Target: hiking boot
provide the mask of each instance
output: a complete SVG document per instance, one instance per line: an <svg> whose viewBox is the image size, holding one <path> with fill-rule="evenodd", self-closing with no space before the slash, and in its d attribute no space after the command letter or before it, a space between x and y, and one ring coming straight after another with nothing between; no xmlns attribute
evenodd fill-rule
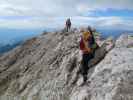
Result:
<svg viewBox="0 0 133 100"><path fill-rule="evenodd" d="M84 75L83 78L84 83L86 83L87 79L87 75Z"/></svg>

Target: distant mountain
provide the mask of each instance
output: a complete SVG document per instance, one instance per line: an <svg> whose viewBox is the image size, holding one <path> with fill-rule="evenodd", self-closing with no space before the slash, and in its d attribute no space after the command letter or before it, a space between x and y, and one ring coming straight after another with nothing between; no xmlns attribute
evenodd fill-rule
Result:
<svg viewBox="0 0 133 100"><path fill-rule="evenodd" d="M49 32L57 31L57 29L49 28L45 29L44 31L40 30L22 30L8 29L1 29L0 32L1 33L3 34L0 34L0 54L6 53L7 52L11 50L17 46L21 44L28 39L32 38L38 35L39 34Z"/></svg>
<svg viewBox="0 0 133 100"><path fill-rule="evenodd" d="M7 44L18 41L25 39L27 39L31 37L35 36L41 33L43 30L38 29L40 30L36 29L0 29L0 44Z"/></svg>
<svg viewBox="0 0 133 100"><path fill-rule="evenodd" d="M21 44L22 44L23 41L20 41L12 44L0 45L0 54L2 54L11 50L17 46Z"/></svg>
<svg viewBox="0 0 133 100"><path fill-rule="evenodd" d="M103 38L108 38L106 37L113 36L114 38L118 38L120 35L124 34L128 34L126 33L133 35L133 30L129 30L115 29L97 29L98 32L100 32Z"/></svg>
<svg viewBox="0 0 133 100"><path fill-rule="evenodd" d="M38 34L42 33L42 30L30 30L26 29L28 30L24 29L26 30L22 29L0 29L0 54L2 54L11 50L17 46L21 44L28 39L38 35Z"/></svg>

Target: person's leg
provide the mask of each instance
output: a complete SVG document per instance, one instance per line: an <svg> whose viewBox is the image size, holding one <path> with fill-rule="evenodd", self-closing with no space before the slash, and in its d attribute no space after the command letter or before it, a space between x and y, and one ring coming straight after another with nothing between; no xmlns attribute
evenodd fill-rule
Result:
<svg viewBox="0 0 133 100"><path fill-rule="evenodd" d="M84 82L88 81L87 80L87 78L89 67L88 65L90 60L94 57L93 56L92 54L83 54L83 64L82 65L83 71L82 76L83 74Z"/></svg>
<svg viewBox="0 0 133 100"><path fill-rule="evenodd" d="M66 30L68 33L68 26L66 26Z"/></svg>
<svg viewBox="0 0 133 100"><path fill-rule="evenodd" d="M70 26L68 26L68 31L70 31Z"/></svg>
<svg viewBox="0 0 133 100"><path fill-rule="evenodd" d="M71 29L71 25L69 25L69 31Z"/></svg>
<svg viewBox="0 0 133 100"><path fill-rule="evenodd" d="M87 80L88 67L88 55L87 54L83 54L83 58L81 59L83 59L82 64L82 73L84 82L88 81Z"/></svg>

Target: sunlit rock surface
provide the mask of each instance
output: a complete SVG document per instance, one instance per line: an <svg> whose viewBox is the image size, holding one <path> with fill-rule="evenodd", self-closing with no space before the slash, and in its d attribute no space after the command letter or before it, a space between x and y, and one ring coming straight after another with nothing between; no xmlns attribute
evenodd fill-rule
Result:
<svg viewBox="0 0 133 100"><path fill-rule="evenodd" d="M111 50L101 62L96 66L94 71L89 80L91 81L90 85L88 86L84 86L84 88L80 88L80 89L75 91L71 97L71 100L132 100L133 98L133 78L132 80L133 74L133 37L128 35L124 35L126 34L123 35L119 37L121 38L117 39L115 47Z"/></svg>
<svg viewBox="0 0 133 100"><path fill-rule="evenodd" d="M82 82L82 76L78 73L81 67L81 53L79 49L79 42L81 34L78 30L74 29L69 32L64 32L62 31L43 34L37 37L31 39L27 41L22 45L7 53L0 57L0 100L121 100L121 98L130 98L133 94L133 84L132 86L133 81L132 77L133 77L133 47L132 49L133 38L130 36L121 36L116 42L115 48L113 39L108 39L101 42L100 48L96 51L94 59L91 60L89 64L90 69L88 73L88 82L83 86L79 86Z"/></svg>

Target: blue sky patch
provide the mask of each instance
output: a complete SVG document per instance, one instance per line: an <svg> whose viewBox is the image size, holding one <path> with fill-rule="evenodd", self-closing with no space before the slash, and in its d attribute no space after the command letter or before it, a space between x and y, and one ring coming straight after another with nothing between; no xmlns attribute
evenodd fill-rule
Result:
<svg viewBox="0 0 133 100"><path fill-rule="evenodd" d="M113 16L122 17L133 17L133 10L123 9L117 10L119 9L113 9L109 8L111 9L101 10L97 10L93 11L87 15L89 16L98 17L102 17L100 16L105 17Z"/></svg>

